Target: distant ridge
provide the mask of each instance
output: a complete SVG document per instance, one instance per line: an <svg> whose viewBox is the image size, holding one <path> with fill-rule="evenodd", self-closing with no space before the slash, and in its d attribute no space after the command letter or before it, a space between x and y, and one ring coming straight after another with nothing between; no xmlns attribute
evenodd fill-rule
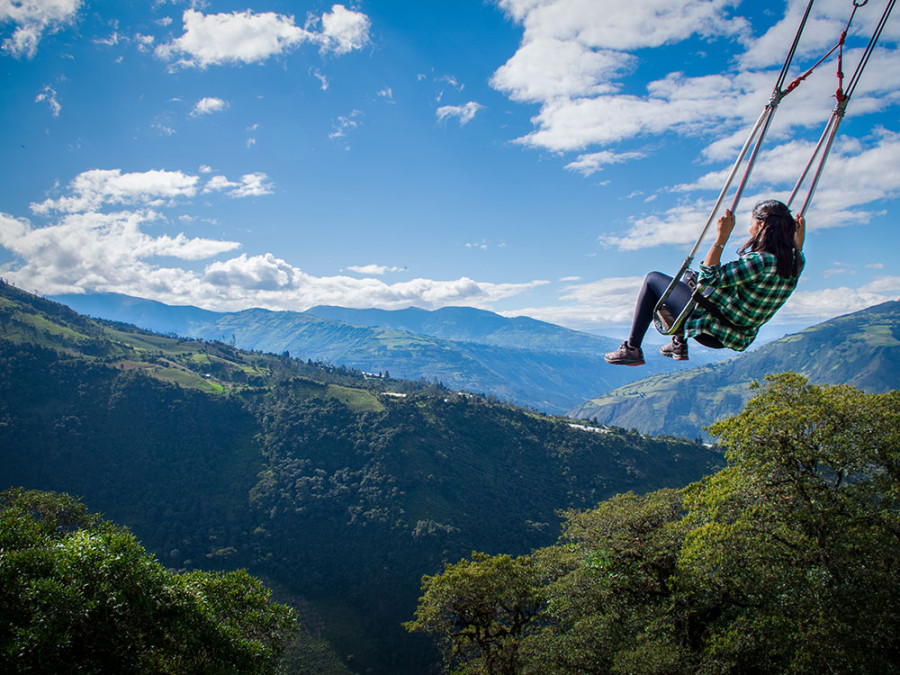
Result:
<svg viewBox="0 0 900 675"><path fill-rule="evenodd" d="M448 307L432 311L415 308L394 311L318 306L304 312L252 309L231 313L212 312L188 306L170 306L154 301L116 294L60 295L53 298L86 315L129 323L158 332L225 342L243 349L281 354L286 351L296 357L412 380L436 380L451 388L494 395L501 399L556 414L564 413L590 396L622 386L642 376L676 370L681 366L659 358L639 374L632 369L610 368L603 360L603 354L615 348L619 341L568 329L527 317L507 318L491 312L467 307ZM698 354L698 364L719 354Z"/></svg>
<svg viewBox="0 0 900 675"><path fill-rule="evenodd" d="M355 309L332 306L315 306L305 313L352 324L385 328L461 342L467 342L540 351L581 351L594 354L600 339L605 343L613 340L565 328L528 317L504 317L495 313L470 307L446 307L431 311L412 307L403 310Z"/></svg>
<svg viewBox="0 0 900 675"><path fill-rule="evenodd" d="M814 384L847 384L870 393L878 393L900 388L900 301L891 301L827 321L728 360L697 369L647 378L598 396L574 408L570 413L574 417L587 418L652 434L663 433L692 437L702 434L701 428L719 419L738 413L751 396L750 384L770 374L791 371L801 374Z"/></svg>
<svg viewBox="0 0 900 675"><path fill-rule="evenodd" d="M155 301L116 293L104 293L102 294L67 294L53 297L52 299L68 306L80 313L85 315L130 323L147 330L163 333L172 333L184 337L193 337L191 330L196 325L214 321L218 313L191 306L169 305ZM118 316L106 316L114 312Z"/></svg>

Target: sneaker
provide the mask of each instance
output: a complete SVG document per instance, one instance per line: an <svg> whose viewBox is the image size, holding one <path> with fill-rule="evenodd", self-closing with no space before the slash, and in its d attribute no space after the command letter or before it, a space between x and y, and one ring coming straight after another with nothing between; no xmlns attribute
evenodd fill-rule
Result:
<svg viewBox="0 0 900 675"><path fill-rule="evenodd" d="M618 349L605 355L605 362L616 365L638 366L646 364L645 363L641 347L634 348L630 347L626 340Z"/></svg>
<svg viewBox="0 0 900 675"><path fill-rule="evenodd" d="M673 337L672 343L661 346L660 353L664 356L669 357L679 361L685 361L689 360L688 351L688 344L686 340Z"/></svg>

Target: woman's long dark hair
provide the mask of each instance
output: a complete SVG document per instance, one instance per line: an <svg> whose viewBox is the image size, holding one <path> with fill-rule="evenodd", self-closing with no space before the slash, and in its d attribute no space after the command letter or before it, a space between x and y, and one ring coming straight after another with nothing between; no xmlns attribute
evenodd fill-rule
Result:
<svg viewBox="0 0 900 675"><path fill-rule="evenodd" d="M756 235L750 238L739 251L739 255L748 252L768 252L776 257L776 270L778 275L784 278L798 276L800 272L800 260L795 244L796 222L788 206L778 200L768 200L758 203L753 210L753 217L760 221L762 225Z"/></svg>

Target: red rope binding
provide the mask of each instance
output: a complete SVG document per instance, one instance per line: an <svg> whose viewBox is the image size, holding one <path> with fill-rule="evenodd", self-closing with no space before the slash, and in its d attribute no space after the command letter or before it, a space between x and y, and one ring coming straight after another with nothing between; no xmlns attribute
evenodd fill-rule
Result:
<svg viewBox="0 0 900 675"><path fill-rule="evenodd" d="M796 88L806 79L812 74L812 72L838 49L838 66L837 70L838 84L838 88L836 92L836 97L838 101L844 100L845 96L843 90L843 79L844 75L842 67L843 48L845 43L846 38L857 9L865 5L868 0L854 0L854 8L847 23L845 28L842 32L839 41L822 57L810 68L804 73L791 82L784 91L783 96L788 94Z"/></svg>
<svg viewBox="0 0 900 675"><path fill-rule="evenodd" d="M845 97L843 89L843 80L844 74L842 66L843 48L847 32L847 28L842 32L839 44L840 47L838 55L838 65L837 69L838 85L835 96L838 102L844 101Z"/></svg>

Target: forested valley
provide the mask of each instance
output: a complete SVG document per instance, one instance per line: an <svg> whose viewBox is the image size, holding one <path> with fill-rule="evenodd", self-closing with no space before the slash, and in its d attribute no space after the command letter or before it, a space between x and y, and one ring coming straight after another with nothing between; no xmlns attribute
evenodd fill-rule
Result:
<svg viewBox="0 0 900 675"><path fill-rule="evenodd" d="M294 358L239 351L228 345L153 334L127 325L89 320L64 307L3 284L0 295L0 456L3 486L55 491L78 496L89 510L131 530L143 546L173 572L247 570L274 590L274 598L295 608L302 632L286 653L290 672L420 673L439 670L440 654L430 636L408 633L401 624L414 616L421 578L476 552L518 555L554 543L565 509L585 509L617 494L683 486L722 467L722 455L698 442L663 436L651 438L623 429L592 426L511 406L475 393L450 391L438 382L405 382Z"/></svg>
<svg viewBox="0 0 900 675"><path fill-rule="evenodd" d="M433 382L407 382L295 358L241 351L222 343L187 340L82 317L66 307L1 284L0 291L0 507L1 643L4 669L56 672L62 663L102 671L114 664L155 672L408 673L579 673L896 672L900 657L900 452L898 391L869 395L848 386L814 386L796 374L780 374L759 385L742 413L709 428L722 446L553 417Z"/></svg>

